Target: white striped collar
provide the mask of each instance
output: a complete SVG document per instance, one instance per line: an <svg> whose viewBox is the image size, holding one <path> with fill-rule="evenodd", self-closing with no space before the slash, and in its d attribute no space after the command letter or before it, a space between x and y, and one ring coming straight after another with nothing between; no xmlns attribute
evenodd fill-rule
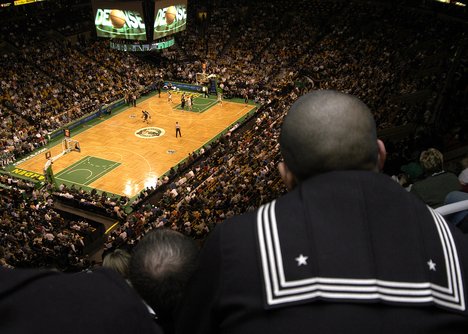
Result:
<svg viewBox="0 0 468 334"><path fill-rule="evenodd" d="M287 280L283 264L283 257L277 225L275 210L276 200L259 208L257 215L257 233L259 243L265 293L265 302L267 309L293 303L303 303L317 299L333 301L376 301L406 304L435 304L450 309L461 311L465 311L466 306L460 265L456 246L450 230L442 216L428 207L431 214L439 237L445 263L447 286L442 286L430 281L406 282L384 280L374 277L363 279L340 277L309 277L305 279Z"/></svg>

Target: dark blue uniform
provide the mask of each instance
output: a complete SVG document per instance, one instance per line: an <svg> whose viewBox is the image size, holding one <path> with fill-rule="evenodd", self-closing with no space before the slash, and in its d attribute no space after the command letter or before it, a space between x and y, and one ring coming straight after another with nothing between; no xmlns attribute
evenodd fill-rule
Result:
<svg viewBox="0 0 468 334"><path fill-rule="evenodd" d="M133 289L116 273L105 270L99 270L93 273L64 274L51 271L11 269L0 268L0 334L31 334L36 333L61 334L106 333L119 334L138 333L161 334L162 330L155 324L146 307Z"/></svg>
<svg viewBox="0 0 468 334"><path fill-rule="evenodd" d="M254 212L228 220L217 227L203 248L200 267L191 281L179 314L177 333L361 333L468 333L468 321L466 299L466 271L468 267L468 238L419 200L387 176L373 172L359 171L339 171L315 176L302 183L291 192Z"/></svg>

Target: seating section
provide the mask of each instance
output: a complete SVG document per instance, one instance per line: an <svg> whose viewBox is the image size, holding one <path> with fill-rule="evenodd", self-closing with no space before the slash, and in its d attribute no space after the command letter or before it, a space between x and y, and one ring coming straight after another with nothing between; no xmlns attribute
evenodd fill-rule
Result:
<svg viewBox="0 0 468 334"><path fill-rule="evenodd" d="M46 2L39 4L34 13L10 17L0 12L0 45L4 45L0 70L0 165L4 166L47 144L49 133L103 105L132 94L138 94L162 78L194 83L205 62L208 74L216 74L226 97L247 97L259 104L258 113L221 138L205 147L160 181L157 189L148 188L131 204L127 198L110 198L106 195L63 186L59 189L35 189L32 185L1 175L0 260L4 266L41 266L54 265L67 270L78 270L90 264L83 252L85 244L79 230L88 228L87 222L62 219L53 202L58 201L116 219L121 224L104 240L107 251L119 247L132 247L148 230L165 226L202 240L215 226L226 218L251 210L285 192L276 167L280 159L277 141L283 114L298 96L315 89L335 89L356 95L372 108L379 131L411 128L411 136L395 136L389 143L389 166L385 172L393 175L419 151L430 146L457 147L468 140L459 126L466 118L466 99L463 94L467 55L462 23L419 10L377 3L315 0L281 1L217 1L206 20L197 19L197 2L189 2L189 24L184 32L177 34L175 46L161 52L144 55L109 50L108 41L93 39L92 11L89 2L73 1L61 1L53 8ZM437 137L433 132L435 122L442 122L445 136ZM63 13L69 13L73 20L63 20ZM133 207L133 212L129 215L126 206Z"/></svg>

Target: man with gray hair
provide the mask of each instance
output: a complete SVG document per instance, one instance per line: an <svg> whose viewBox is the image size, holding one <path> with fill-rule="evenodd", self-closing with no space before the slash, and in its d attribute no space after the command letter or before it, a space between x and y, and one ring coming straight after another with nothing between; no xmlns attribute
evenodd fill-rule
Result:
<svg viewBox="0 0 468 334"><path fill-rule="evenodd" d="M244 334L273 333L463 333L468 330L468 315L466 301L465 271L468 266L468 239L462 233L445 222L442 217L385 175L378 173L383 167L386 155L385 146L377 137L373 118L367 106L355 97L334 91L316 91L297 99L283 120L280 138L280 148L284 161L279 164L279 171L290 193L260 207L256 212L232 218L217 226L201 251L199 267L190 281L176 322L176 333L240 333Z"/></svg>
<svg viewBox="0 0 468 334"><path fill-rule="evenodd" d="M145 235L135 248L130 260L129 276L132 285L148 305L152 308L156 315L157 319L157 323L163 327L165 333L169 334L173 332L173 316L185 287L185 286L197 264L196 260L198 253L198 247L195 241L185 236L178 232L168 229L157 229Z"/></svg>

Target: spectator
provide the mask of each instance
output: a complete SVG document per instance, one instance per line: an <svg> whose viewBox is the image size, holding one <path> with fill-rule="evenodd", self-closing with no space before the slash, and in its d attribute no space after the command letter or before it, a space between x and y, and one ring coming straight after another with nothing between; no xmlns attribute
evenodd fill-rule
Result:
<svg viewBox="0 0 468 334"><path fill-rule="evenodd" d="M200 25L195 16L199 2L189 2L187 13L192 24L175 36L177 46L154 53L133 54L109 49L109 41L78 38L77 42L61 41L51 30L75 36L87 29L95 29L90 1L75 0L71 2L43 2L19 9L11 7L0 13L7 20L0 20L0 39L5 42L0 70L0 138L0 165L5 166L48 143L49 133L120 98L145 95L160 79L193 82L206 63L206 74L216 76L227 97L241 97L245 92L259 104L258 113L245 124L237 124L221 139L205 147L208 152L192 165L192 161L184 162L166 176L173 193L165 193L165 186L142 191L132 204L134 211L128 217L125 208L129 199L108 198L78 189L63 187L47 198L47 205L31 197L29 192L12 190L14 198L6 198L0 230L5 251L0 260L12 266L53 266L62 270L80 270L89 265L84 253L86 242L53 207L54 199L117 220L122 224L107 236L108 250L135 245L143 234L154 228L168 227L201 240L223 219L249 211L276 198L285 190L275 166L279 158L277 139L282 116L296 96L313 89L330 88L356 95L371 107L379 130L397 126L410 127L415 123L420 125L414 136L392 150L385 168L396 162L390 174L400 174L400 167L408 162L410 152L419 152L421 148L440 144L425 143L429 136L424 126L432 120L439 119L435 114L439 110L456 125L456 132L440 123L443 134L448 132L445 149L466 138L462 121L466 115L466 53L463 47L463 24L445 17L441 19L426 11L409 10L399 5L389 12L385 4L377 3L307 0L286 3L273 0L216 2L210 9L209 24ZM408 188L417 180L403 176L399 180ZM419 170L410 169L407 176L418 176ZM157 207L155 211L147 205L149 200ZM191 169L195 175L185 175Z"/></svg>
<svg viewBox="0 0 468 334"><path fill-rule="evenodd" d="M359 333L465 333L468 329L465 277L458 271L468 265L468 240L459 230L449 225L437 214L385 175L377 173L383 166L386 154L384 144L377 139L374 121L367 106L352 96L332 91L318 91L302 97L296 101L284 119L279 142L284 161L279 164L280 173L290 192L253 212L230 219L217 226L201 251L199 267L189 282L176 325L176 333L308 333L312 331L332 333L354 332Z"/></svg>
<svg viewBox="0 0 468 334"><path fill-rule="evenodd" d="M458 177L461 184L462 184L463 190L463 191L468 192L468 155L461 160L462 167L463 169L460 173Z"/></svg>
<svg viewBox="0 0 468 334"><path fill-rule="evenodd" d="M0 333L5 334L32 333L68 333L72 334L93 333L120 333L124 334L133 333L162 333L161 329L154 323L146 308L137 295L125 281L115 273L102 269L92 273L65 274L49 271L0 268L0 293L2 297L0 301Z"/></svg>
<svg viewBox="0 0 468 334"><path fill-rule="evenodd" d="M130 262L130 279L132 284L142 297L155 312L158 319L158 323L163 327L165 333L174 333L174 313L179 303L186 284L196 266L196 258L198 253L198 249L194 241L177 232L167 229L160 229L147 234L139 243L135 249Z"/></svg>
<svg viewBox="0 0 468 334"><path fill-rule="evenodd" d="M466 229L465 224L460 224L465 221L468 223L468 219L465 218L468 216L468 209L466 210L459 211L448 216L447 219L449 221L455 225L461 227L463 231L468 232ZM460 191L454 191L449 193L448 193L445 199L445 203L443 204L450 204L459 202L464 201L468 201L468 193Z"/></svg>
<svg viewBox="0 0 468 334"><path fill-rule="evenodd" d="M102 266L113 270L120 274L123 278L128 279L129 269L130 258L130 254L126 251L121 249L116 249L115 251L106 255L103 260Z"/></svg>
<svg viewBox="0 0 468 334"><path fill-rule="evenodd" d="M443 205L447 194L453 191L457 191L461 189L461 185L456 175L450 172L445 172L443 164L443 154L435 148L431 148L422 152L420 156L420 163L425 172L425 178L414 183L411 191L427 204L433 208L436 208Z"/></svg>

